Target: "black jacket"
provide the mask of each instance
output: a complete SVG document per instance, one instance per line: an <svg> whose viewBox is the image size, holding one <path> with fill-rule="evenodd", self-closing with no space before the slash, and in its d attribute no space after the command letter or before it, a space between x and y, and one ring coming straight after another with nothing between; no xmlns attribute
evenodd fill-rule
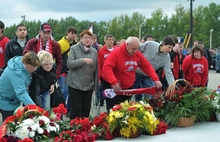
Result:
<svg viewBox="0 0 220 142"><path fill-rule="evenodd" d="M204 57L207 59L209 68L210 70L210 66L213 65L211 56L210 52L208 48L204 48Z"/></svg>
<svg viewBox="0 0 220 142"><path fill-rule="evenodd" d="M22 56L22 55L24 48L23 49L17 41L17 37L13 38L15 39L10 40L7 44L5 49L5 53L4 58L5 66L7 66L7 64L8 60L15 56ZM28 35L26 38L25 46L26 45L29 39Z"/></svg>
<svg viewBox="0 0 220 142"><path fill-rule="evenodd" d="M32 99L35 103L36 105L41 106L42 106L42 102L40 98L40 94L44 94L45 93L49 90L51 85L56 83L56 79L55 68L51 68L53 69L49 72L45 71L42 67L40 67L33 73L32 78L32 80L29 88L30 92L30 95Z"/></svg>

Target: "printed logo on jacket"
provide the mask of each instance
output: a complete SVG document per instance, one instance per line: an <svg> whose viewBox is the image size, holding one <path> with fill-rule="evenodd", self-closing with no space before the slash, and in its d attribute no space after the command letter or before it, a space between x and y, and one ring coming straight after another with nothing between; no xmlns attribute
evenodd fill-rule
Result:
<svg viewBox="0 0 220 142"><path fill-rule="evenodd" d="M134 65L135 66L137 66L137 62L135 61L126 61L125 64L125 66L129 66L128 67L127 71L134 71L135 69Z"/></svg>

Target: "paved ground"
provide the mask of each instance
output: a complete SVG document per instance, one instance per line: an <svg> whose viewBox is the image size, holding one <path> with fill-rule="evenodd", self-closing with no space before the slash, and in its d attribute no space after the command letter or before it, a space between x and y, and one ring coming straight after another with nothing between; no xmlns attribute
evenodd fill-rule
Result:
<svg viewBox="0 0 220 142"><path fill-rule="evenodd" d="M216 73L214 70L210 70L209 73L209 80L208 87L215 90L215 88L216 90L219 84L220 86L220 73Z"/></svg>
<svg viewBox="0 0 220 142"><path fill-rule="evenodd" d="M137 138L133 138L129 139L121 137L111 140L111 142L219 142L220 140L219 134L220 130L220 123L218 122L198 122L194 124L190 127L180 127L169 129L167 130L166 134L158 135L154 136L146 135L141 135L141 136ZM99 140L95 142L106 142L106 140Z"/></svg>

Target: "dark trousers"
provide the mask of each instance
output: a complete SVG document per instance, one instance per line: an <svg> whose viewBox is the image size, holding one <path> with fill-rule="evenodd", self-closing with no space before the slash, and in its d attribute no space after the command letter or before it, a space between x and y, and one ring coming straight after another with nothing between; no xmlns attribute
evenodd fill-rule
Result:
<svg viewBox="0 0 220 142"><path fill-rule="evenodd" d="M131 98L131 96L126 96L118 95L113 98L106 98L106 108L108 113L109 113L111 108L113 108L114 105L119 104L122 102L124 102L126 100L130 100ZM104 91L106 89L112 88L110 84L104 80L102 79L101 80L102 85Z"/></svg>
<svg viewBox="0 0 220 142"><path fill-rule="evenodd" d="M73 119L77 117L89 117L91 106L91 101L93 90L85 91L83 91L69 87L69 98L71 101L70 115L70 119Z"/></svg>
<svg viewBox="0 0 220 142"><path fill-rule="evenodd" d="M3 121L8 117L13 115L14 111L9 111L1 110L0 108L0 111L2 115L2 119Z"/></svg>

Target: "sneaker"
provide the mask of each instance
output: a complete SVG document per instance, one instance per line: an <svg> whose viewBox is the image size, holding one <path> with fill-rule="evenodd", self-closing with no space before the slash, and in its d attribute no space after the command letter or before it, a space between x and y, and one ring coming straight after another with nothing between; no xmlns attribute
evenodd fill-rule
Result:
<svg viewBox="0 0 220 142"><path fill-rule="evenodd" d="M220 70L216 70L216 73L220 73Z"/></svg>

